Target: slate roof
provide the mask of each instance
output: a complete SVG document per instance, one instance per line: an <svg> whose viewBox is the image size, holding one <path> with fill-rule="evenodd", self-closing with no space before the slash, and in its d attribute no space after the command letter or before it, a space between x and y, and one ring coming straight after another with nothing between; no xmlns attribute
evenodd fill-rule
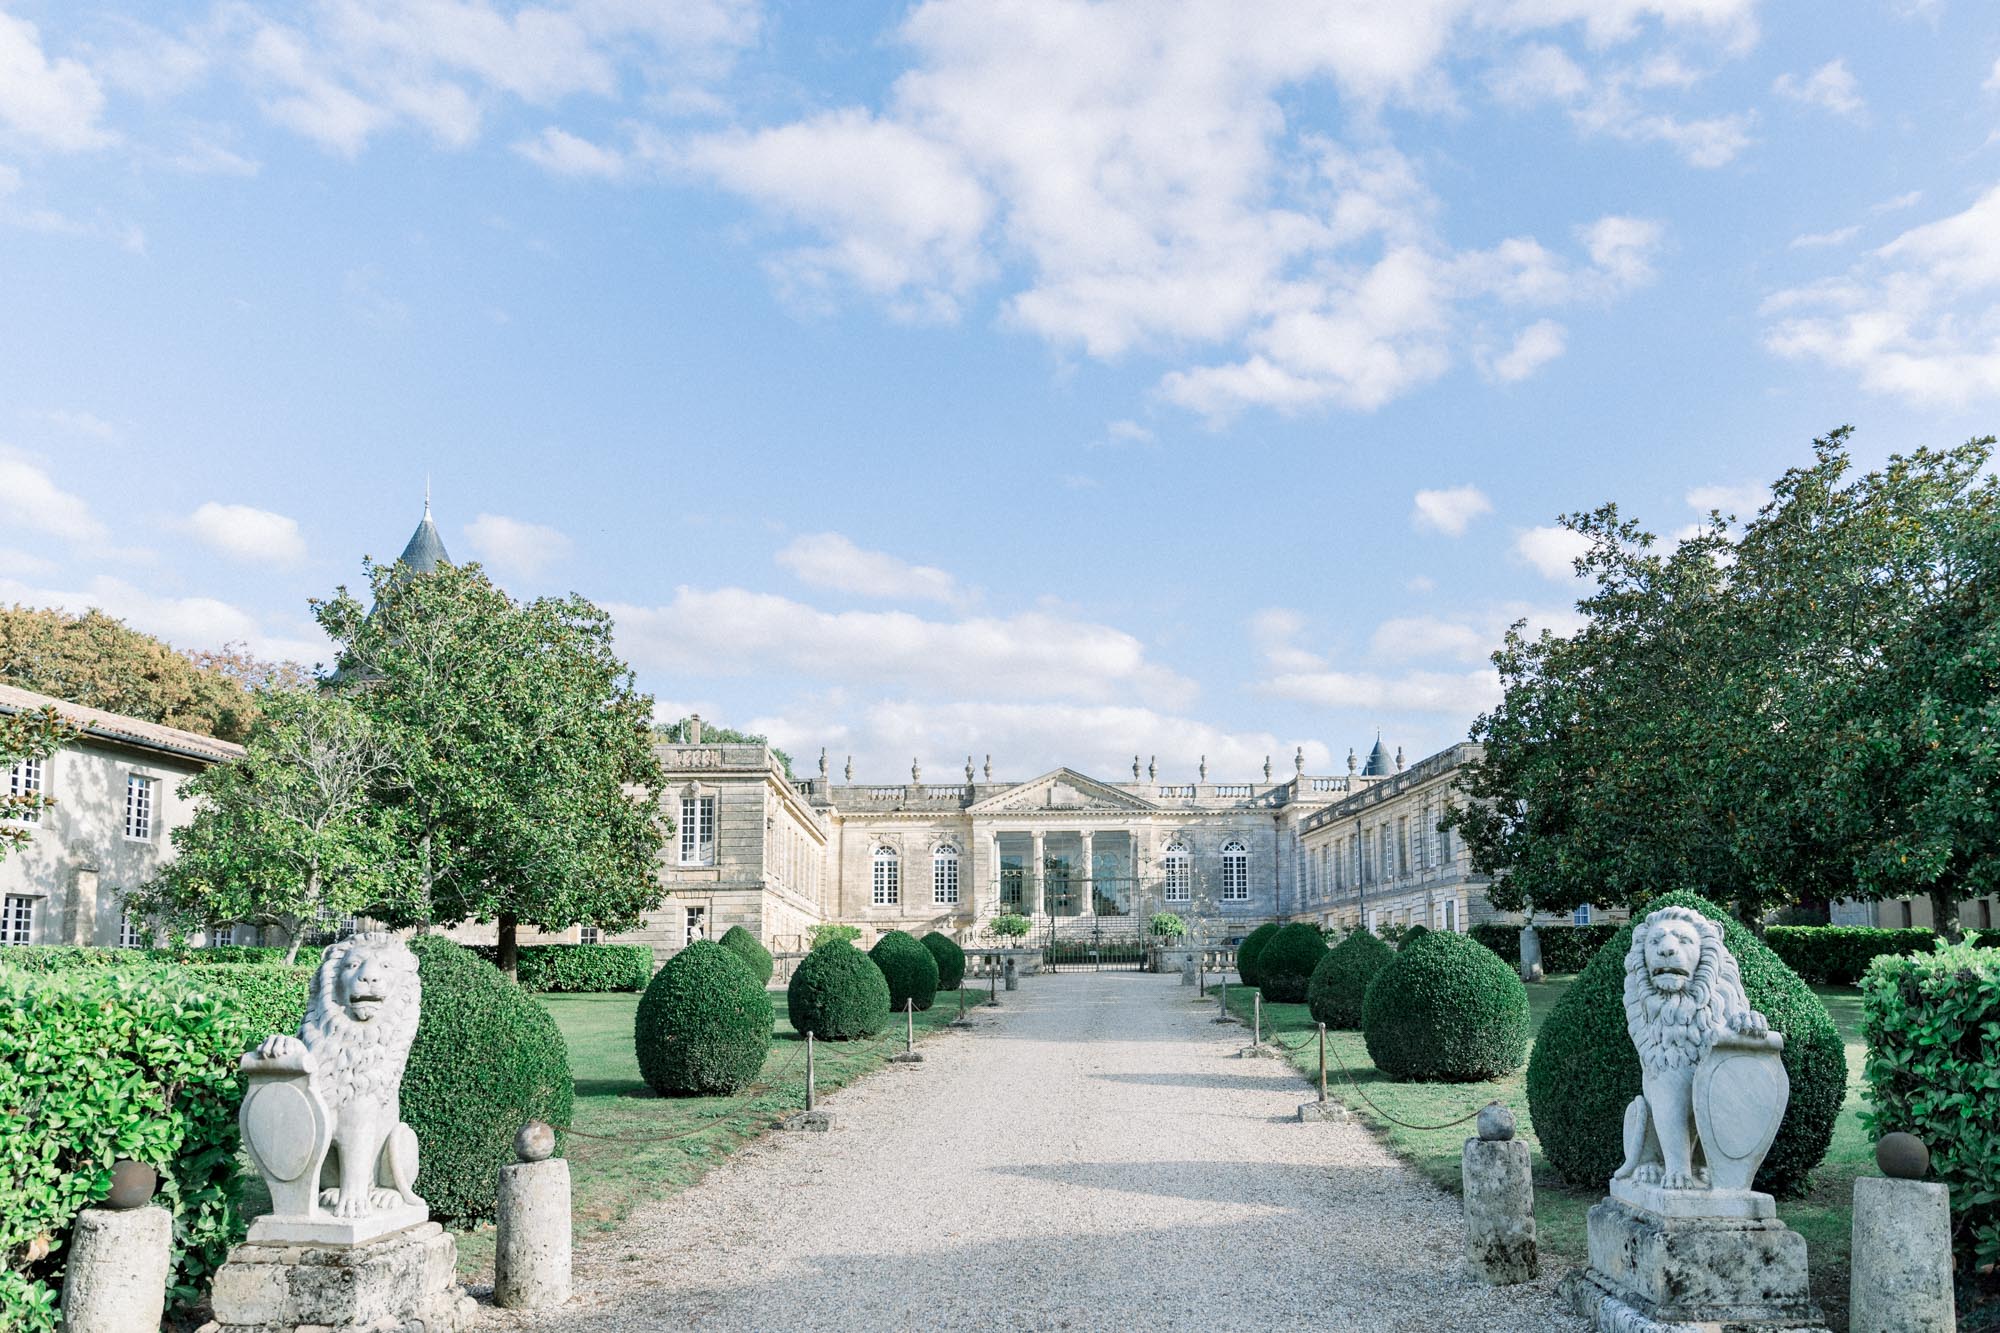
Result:
<svg viewBox="0 0 2000 1333"><path fill-rule="evenodd" d="M88 736L204 762L220 762L240 757L245 751L240 745L186 730L116 714L9 685L0 682L0 713L15 714L53 708Z"/></svg>
<svg viewBox="0 0 2000 1333"><path fill-rule="evenodd" d="M1375 777L1386 777L1392 775L1392 766L1390 758L1379 735L1362 771L1362 776Z"/></svg>
<svg viewBox="0 0 2000 1333"><path fill-rule="evenodd" d="M439 565L452 563L431 516L429 503L427 499L421 520L398 559L412 573L426 574L434 572Z"/></svg>

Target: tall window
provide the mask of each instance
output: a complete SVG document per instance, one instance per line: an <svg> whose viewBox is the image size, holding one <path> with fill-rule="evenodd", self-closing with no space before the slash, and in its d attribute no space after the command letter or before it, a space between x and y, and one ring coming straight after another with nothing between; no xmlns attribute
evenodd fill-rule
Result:
<svg viewBox="0 0 2000 1333"><path fill-rule="evenodd" d="M899 864L895 851L888 847L879 847L872 856L871 901L874 906L894 906L900 904L900 883Z"/></svg>
<svg viewBox="0 0 2000 1333"><path fill-rule="evenodd" d="M35 900L31 897L19 895L7 895L0 905L0 945L29 945L32 941L33 915Z"/></svg>
<svg viewBox="0 0 2000 1333"><path fill-rule="evenodd" d="M1192 894L1192 864L1189 850L1185 844L1175 841L1166 848L1163 861L1165 874L1164 899L1169 902L1190 902Z"/></svg>
<svg viewBox="0 0 2000 1333"><path fill-rule="evenodd" d="M11 767L8 783L8 793L15 798L40 797L44 790L44 773L43 760L39 758L24 758ZM22 822L34 823L39 821L40 810L24 810L17 816Z"/></svg>
<svg viewBox="0 0 2000 1333"><path fill-rule="evenodd" d="M1397 822L1397 873L1402 876L1407 876L1411 870L1407 817L1400 817Z"/></svg>
<svg viewBox="0 0 2000 1333"><path fill-rule="evenodd" d="M1444 927L1447 931L1456 932L1458 928L1458 904L1455 898L1444 900Z"/></svg>
<svg viewBox="0 0 2000 1333"><path fill-rule="evenodd" d="M119 927L118 948L140 948L147 947L150 941L140 925L128 913L121 915Z"/></svg>
<svg viewBox="0 0 2000 1333"><path fill-rule="evenodd" d="M1579 926L1588 926L1592 924L1592 909L1590 904L1584 903L1575 908L1573 914L1573 924Z"/></svg>
<svg viewBox="0 0 2000 1333"><path fill-rule="evenodd" d="M153 825L154 779L137 774L129 774L126 793L125 838L133 840L151 840Z"/></svg>
<svg viewBox="0 0 2000 1333"><path fill-rule="evenodd" d="M715 864L715 837L716 805L714 796L684 796L681 801L681 815L679 829L681 864L710 867Z"/></svg>
<svg viewBox="0 0 2000 1333"><path fill-rule="evenodd" d="M956 905L959 901L959 854L956 849L948 845L941 845L934 850L932 862L933 876L933 905Z"/></svg>
<svg viewBox="0 0 2000 1333"><path fill-rule="evenodd" d="M1232 840L1224 845L1222 852L1222 900L1226 902L1235 901L1248 901L1249 895L1248 853L1242 843Z"/></svg>

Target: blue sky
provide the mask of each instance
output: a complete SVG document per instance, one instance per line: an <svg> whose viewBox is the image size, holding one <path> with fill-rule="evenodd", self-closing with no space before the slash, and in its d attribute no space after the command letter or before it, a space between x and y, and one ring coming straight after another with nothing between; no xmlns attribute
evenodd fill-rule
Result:
<svg viewBox="0 0 2000 1333"><path fill-rule="evenodd" d="M632 0L346 0L99 5L0 0L0 600L106 609L186 647L241 641L267 655L317 657L305 601L401 549L429 476L445 541L521 595L576 590L615 610L622 648L668 716L692 707L873 779L953 774L974 751L1015 777L1064 762L1113 777L1156 754L1163 778L1244 778L1302 747L1316 773L1382 734L1414 758L1459 738L1496 689L1483 657L1512 618L1562 627L1577 593L1554 517L1610 498L1669 535L1715 504L1744 513L1820 432L1852 422L1863 461L1991 431L2000 394L2000 14L1970 0L1801 6L1745 0L1421 0L1127 5L943 0L912 6Z"/></svg>

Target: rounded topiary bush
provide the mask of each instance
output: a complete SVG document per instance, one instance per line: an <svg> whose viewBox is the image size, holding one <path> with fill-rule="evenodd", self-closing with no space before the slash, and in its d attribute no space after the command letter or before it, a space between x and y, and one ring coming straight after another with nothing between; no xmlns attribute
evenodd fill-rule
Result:
<svg viewBox="0 0 2000 1333"><path fill-rule="evenodd" d="M906 931L892 930L883 934L868 954L881 970L888 984L892 1010L901 1014L908 1005L918 1011L928 1010L934 1002L940 981L938 965L930 950Z"/></svg>
<svg viewBox="0 0 2000 1333"><path fill-rule="evenodd" d="M801 1034L809 1032L820 1040L846 1040L871 1036L885 1029L890 1017L890 990L881 968L867 955L845 941L831 941L811 950L796 968L787 989L788 1018L793 1028Z"/></svg>
<svg viewBox="0 0 2000 1333"><path fill-rule="evenodd" d="M1398 948L1405 947L1429 933L1429 928L1420 923L1409 926L1399 942Z"/></svg>
<svg viewBox="0 0 2000 1333"><path fill-rule="evenodd" d="M725 932L716 943L727 949L747 965L760 986L767 986L774 972L774 958L755 936L741 925L734 925Z"/></svg>
<svg viewBox="0 0 2000 1333"><path fill-rule="evenodd" d="M769 995L738 954L723 943L699 940L689 943L655 974L637 1005L634 1023L635 1052L642 1078L661 1095L733 1093L750 1083L760 1072L771 1045L774 1011Z"/></svg>
<svg viewBox="0 0 2000 1333"><path fill-rule="evenodd" d="M1328 951L1315 968L1308 985L1306 999L1314 1019L1334 1030L1353 1030L1361 1028L1363 1004L1368 987L1379 971L1395 957L1395 950L1367 929L1357 929Z"/></svg>
<svg viewBox="0 0 2000 1333"><path fill-rule="evenodd" d="M1258 956L1259 988L1265 1001L1277 1003L1304 1003L1314 970L1329 951L1317 926L1295 921L1284 926L1275 933Z"/></svg>
<svg viewBox="0 0 2000 1333"><path fill-rule="evenodd" d="M1428 932L1403 946L1377 974L1364 996L1362 1028L1370 1058L1382 1072L1397 1080L1463 1082L1494 1078L1518 1068L1527 1053L1530 1021L1527 993L1519 977L1488 949L1467 936L1451 932Z"/></svg>
<svg viewBox="0 0 2000 1333"><path fill-rule="evenodd" d="M516 1132L530 1118L565 1126L572 1116L573 1088L565 1041L548 1011L506 976L467 949L439 935L421 935L408 942L418 958L422 992L419 1025L402 1084L401 1115L419 1138L420 1156L416 1189L438 1219L461 1221L492 1215L497 1168L516 1162L513 1143Z"/></svg>
<svg viewBox="0 0 2000 1333"><path fill-rule="evenodd" d="M1623 1116L1631 1100L1641 1092L1642 1076L1637 1054L1627 1030L1623 1002L1624 964L1634 929L1629 922L1601 947L1553 1008L1537 1037L1526 1079L1533 1124L1546 1158L1570 1184L1600 1189L1623 1160ZM1847 1071L1843 1041L1824 1005L1782 961L1722 908L1694 893L1682 891L1663 895L1647 904L1646 912L1667 906L1686 906L1723 923L1725 947L1736 957L1749 1004L1786 1037L1783 1058L1791 1083L1790 1103L1754 1186L1770 1193L1793 1194L1805 1187L1810 1170L1825 1156L1845 1092Z"/></svg>
<svg viewBox="0 0 2000 1333"><path fill-rule="evenodd" d="M1259 956L1280 928L1276 923L1267 922L1255 928L1238 946L1236 953L1237 972L1243 984L1254 986L1260 984L1257 969Z"/></svg>
<svg viewBox="0 0 2000 1333"><path fill-rule="evenodd" d="M962 948L953 940L940 932L931 931L918 941L931 953L938 970L937 990L950 992L960 989L966 969L966 957Z"/></svg>

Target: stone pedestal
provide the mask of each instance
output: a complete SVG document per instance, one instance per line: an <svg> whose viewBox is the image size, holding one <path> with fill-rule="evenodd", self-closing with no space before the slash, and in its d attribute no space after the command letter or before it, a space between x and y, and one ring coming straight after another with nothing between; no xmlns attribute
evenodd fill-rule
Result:
<svg viewBox="0 0 2000 1333"><path fill-rule="evenodd" d="M560 1158L507 1165L499 1169L496 1197L495 1303L503 1307L536 1309L560 1306L569 1299L571 1284L571 1189L569 1164Z"/></svg>
<svg viewBox="0 0 2000 1333"><path fill-rule="evenodd" d="M211 1297L219 1333L337 1333L402 1333L416 1323L427 1333L462 1333L473 1326L476 1307L456 1281L456 1242L439 1224L428 1222L362 1245L346 1247L249 1243L237 1246L215 1276Z"/></svg>
<svg viewBox="0 0 2000 1333"><path fill-rule="evenodd" d="M127 1333L131 1330L154 1330L160 1325L171 1259L172 1215L162 1207L150 1206L131 1210L85 1209L76 1216L61 1298L66 1333Z"/></svg>
<svg viewBox="0 0 2000 1333"><path fill-rule="evenodd" d="M1468 1274L1491 1285L1506 1285L1533 1280L1539 1271L1530 1147L1522 1140L1487 1141L1471 1137L1465 1141L1462 1156L1462 1177L1465 1220L1465 1258Z"/></svg>
<svg viewBox="0 0 2000 1333"><path fill-rule="evenodd" d="M1865 1177L1854 1181L1850 1326L1852 1333L1950 1333L1957 1328L1953 1280L1948 1188L1918 1180Z"/></svg>
<svg viewBox="0 0 2000 1333"><path fill-rule="evenodd" d="M1808 1293L1805 1240L1774 1218L1667 1217L1609 1197L1588 1211L1589 1269L1573 1271L1564 1286L1573 1309L1591 1318L1601 1333L1705 1333L1709 1330L1798 1330L1802 1333L1825 1333Z"/></svg>
<svg viewBox="0 0 2000 1333"><path fill-rule="evenodd" d="M1323 1101L1314 1100L1300 1104L1297 1111L1298 1121L1302 1123L1343 1123L1353 1119L1351 1111L1340 1103L1331 1100Z"/></svg>

